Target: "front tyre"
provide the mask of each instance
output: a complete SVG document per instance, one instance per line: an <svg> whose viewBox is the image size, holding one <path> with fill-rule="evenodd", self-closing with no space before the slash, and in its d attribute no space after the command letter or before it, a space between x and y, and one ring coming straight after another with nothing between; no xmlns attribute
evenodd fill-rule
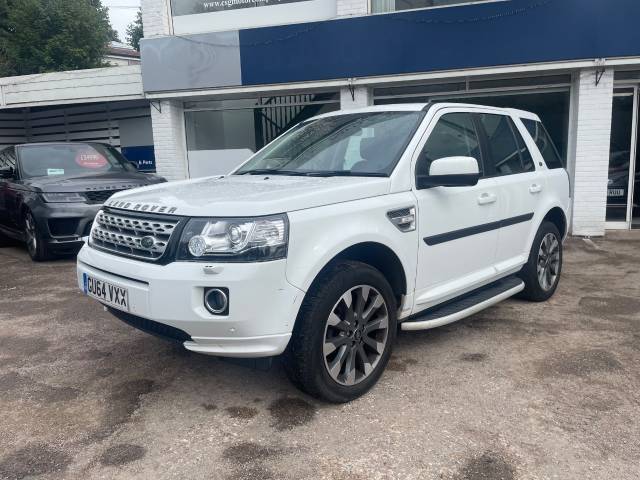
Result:
<svg viewBox="0 0 640 480"><path fill-rule="evenodd" d="M379 379L388 361L397 331L396 302L392 289L383 275L376 269L366 264L353 261L342 261L331 266L315 283L305 297L294 328L293 335L284 356L285 371L296 386L308 394L331 402L340 403L352 400L366 393Z"/></svg>
<svg viewBox="0 0 640 480"><path fill-rule="evenodd" d="M25 238L28 253L33 261L43 261L49 259L51 255L46 246L41 233L33 215L30 211L26 211L24 218Z"/></svg>
<svg viewBox="0 0 640 480"><path fill-rule="evenodd" d="M553 295L557 287L561 274L563 254L561 235L556 225L545 220L540 227L533 242L528 261L519 274L525 285L525 289L521 292L520 297L528 300L540 302L548 299Z"/></svg>

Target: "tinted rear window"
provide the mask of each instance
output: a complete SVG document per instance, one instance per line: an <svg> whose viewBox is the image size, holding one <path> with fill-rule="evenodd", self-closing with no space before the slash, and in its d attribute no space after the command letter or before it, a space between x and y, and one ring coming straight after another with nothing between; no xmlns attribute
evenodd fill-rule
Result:
<svg viewBox="0 0 640 480"><path fill-rule="evenodd" d="M490 160L493 164L495 175L507 175L521 173L524 171L519 150L510 121L509 117L504 115L488 114L479 114L478 117L486 135L490 156Z"/></svg>
<svg viewBox="0 0 640 480"><path fill-rule="evenodd" d="M542 123L534 120L526 119L522 119L522 121L538 147L543 157L548 168L564 168L563 162L554 144Z"/></svg>

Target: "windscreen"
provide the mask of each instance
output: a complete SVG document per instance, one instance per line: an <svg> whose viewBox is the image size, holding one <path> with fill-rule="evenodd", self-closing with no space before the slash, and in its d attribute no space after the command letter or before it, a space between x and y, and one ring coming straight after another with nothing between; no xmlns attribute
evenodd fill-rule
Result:
<svg viewBox="0 0 640 480"><path fill-rule="evenodd" d="M274 141L240 168L234 174L258 174L265 173L287 175L303 175L326 176L337 175L370 176L389 176L413 135L425 112L408 111L386 112L377 112L346 114L324 117L302 123Z"/></svg>
<svg viewBox="0 0 640 480"><path fill-rule="evenodd" d="M137 170L119 152L111 147L97 144L71 144L39 145L27 145L20 147L19 153L20 169L25 178L53 176L76 176L112 172L131 172Z"/></svg>

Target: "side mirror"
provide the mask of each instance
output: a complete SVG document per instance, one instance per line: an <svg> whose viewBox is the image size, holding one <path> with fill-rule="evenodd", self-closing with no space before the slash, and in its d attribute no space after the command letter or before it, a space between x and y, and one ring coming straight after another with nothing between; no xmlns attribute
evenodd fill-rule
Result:
<svg viewBox="0 0 640 480"><path fill-rule="evenodd" d="M473 186L477 184L480 177L478 163L476 159L472 157L456 156L441 158L433 161L430 166L429 175L424 175L418 174L416 180L418 189L423 189L441 186L445 187L468 186Z"/></svg>
<svg viewBox="0 0 640 480"><path fill-rule="evenodd" d="M11 179L15 178L15 172L13 168L11 167L6 167L4 168L0 168L0 178L7 179Z"/></svg>

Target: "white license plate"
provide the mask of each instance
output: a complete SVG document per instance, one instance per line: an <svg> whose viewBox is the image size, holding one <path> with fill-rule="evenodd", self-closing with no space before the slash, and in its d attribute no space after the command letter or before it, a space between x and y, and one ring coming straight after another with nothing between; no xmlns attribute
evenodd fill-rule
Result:
<svg viewBox="0 0 640 480"><path fill-rule="evenodd" d="M608 197L616 196L614 197L624 196L624 189L608 189L607 194Z"/></svg>
<svg viewBox="0 0 640 480"><path fill-rule="evenodd" d="M83 275L83 285L84 293L99 300L104 303L121 310L129 311L128 290L125 288L117 286L105 281L97 279L85 273Z"/></svg>

